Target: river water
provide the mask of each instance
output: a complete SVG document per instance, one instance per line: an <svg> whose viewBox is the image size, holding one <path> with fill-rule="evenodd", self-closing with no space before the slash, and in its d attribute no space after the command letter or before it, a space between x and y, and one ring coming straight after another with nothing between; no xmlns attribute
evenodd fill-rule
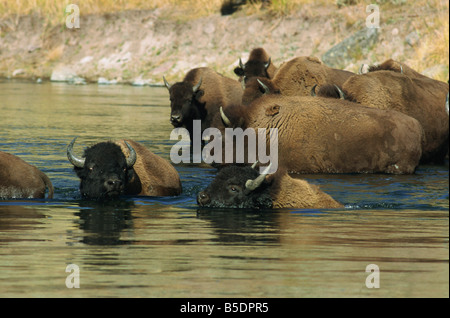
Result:
<svg viewBox="0 0 450 318"><path fill-rule="evenodd" d="M31 83L2 80L0 84L0 150L14 154L44 171L54 183L55 194L52 200L0 200L0 297L11 297L306 297L449 297L449 165L420 167L415 175L402 176L380 175L302 175L344 204L346 208L329 210L219 211L197 209L196 194L210 183L216 173L214 169L192 165L176 166L182 180L183 192L180 196L167 198L127 197L110 204L98 204L81 200L78 188L79 182L66 156L66 146L75 136L79 136L74 149L78 155L88 145L109 139L130 138L142 143L155 153L169 160L169 152L175 141L170 141L169 100L166 88L122 86L72 85L60 83ZM379 272L366 272L366 266L374 264ZM66 288L78 283L80 288Z"/></svg>

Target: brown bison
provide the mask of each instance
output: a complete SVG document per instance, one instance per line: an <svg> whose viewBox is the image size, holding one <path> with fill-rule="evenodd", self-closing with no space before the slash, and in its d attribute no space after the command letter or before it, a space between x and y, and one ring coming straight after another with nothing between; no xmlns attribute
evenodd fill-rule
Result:
<svg viewBox="0 0 450 318"><path fill-rule="evenodd" d="M247 167L230 165L220 169L216 177L206 189L198 194L197 199L198 204L203 207L224 208L243 208L258 209L281 208L338 208L343 206L327 194L321 191L318 186L310 184L304 180L291 178L285 171L280 170L274 174L268 176L265 171L260 174L252 167Z"/></svg>
<svg viewBox="0 0 450 318"><path fill-rule="evenodd" d="M17 198L45 198L46 189L48 188L48 197L49 199L53 198L54 190L52 183L49 179L43 172L14 155L0 151L0 199Z"/></svg>
<svg viewBox="0 0 450 318"><path fill-rule="evenodd" d="M347 79L355 74L348 71L331 68L324 64L318 59L314 57L297 57L281 65L278 70L273 79L274 84L278 86L283 95L292 96L309 96L312 88L316 85L322 85L326 83L331 83L339 85L342 85Z"/></svg>
<svg viewBox="0 0 450 318"><path fill-rule="evenodd" d="M180 127L186 128L189 132L192 142L193 124L193 120L201 120L201 132L208 128L220 123L220 121L214 122L214 118L218 117L220 107L226 108L229 104L241 103L243 90L238 81L226 77L209 68L203 67L193 69L187 73L183 81L171 85L164 79L165 85L169 91L171 106L171 114L170 121L175 128Z"/></svg>
<svg viewBox="0 0 450 318"><path fill-rule="evenodd" d="M384 70L374 71L361 75L356 75L349 78L342 86L342 90L347 99L354 101L368 107L383 109L393 109L408 115L418 120L421 124L425 133L425 141L421 163L435 163L439 164L444 162L448 147L449 137L449 122L445 107L445 103L449 88L448 83L435 80L422 75L410 69L403 65L403 73L394 71L388 71Z"/></svg>
<svg viewBox="0 0 450 318"><path fill-rule="evenodd" d="M273 64L270 57L266 51L262 48L256 48L251 51L247 61L244 65L241 59L239 59L239 67L234 68L234 72L239 78L239 82L246 84L247 80L253 77L264 77L269 79L273 78L277 70L277 69Z"/></svg>
<svg viewBox="0 0 450 318"><path fill-rule="evenodd" d="M409 174L414 172L422 154L423 130L419 122L414 118L393 110L381 110L362 106L348 101L317 97L299 96L265 95L246 106L229 107L223 111L223 120L229 127L255 128L278 129L278 164L289 172L302 173L378 173Z"/></svg>
<svg viewBox="0 0 450 318"><path fill-rule="evenodd" d="M281 65L272 79L268 79L263 77L255 77L247 81L243 96L243 104L248 104L268 91L272 93L290 96L306 96L315 95L315 90L317 86L321 86L330 83L339 85L339 83L343 84L347 79L355 74L347 71L330 68L314 57L297 57ZM265 91L265 87L270 89Z"/></svg>
<svg viewBox="0 0 450 318"><path fill-rule="evenodd" d="M161 196L174 196L181 194L181 182L177 171L168 161L154 154L143 145L131 140L121 140L114 142L100 142L84 150L84 157L78 157L73 154L73 148L76 138L67 147L67 154L69 161L74 165L74 169L80 180L80 191L83 197L98 200L116 198L121 194L132 195Z"/></svg>

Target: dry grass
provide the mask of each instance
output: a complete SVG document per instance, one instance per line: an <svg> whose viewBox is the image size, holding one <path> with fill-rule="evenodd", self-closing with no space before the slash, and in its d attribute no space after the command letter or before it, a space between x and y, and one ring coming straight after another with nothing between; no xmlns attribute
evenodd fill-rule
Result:
<svg viewBox="0 0 450 318"><path fill-rule="evenodd" d="M420 41L415 48L415 56L404 61L419 71L438 64L447 66L446 70L436 76L442 80L447 80L448 76L449 52L449 2L442 0L418 0L413 3L405 0L271 0L271 6L264 6L257 2L249 1L238 16L255 14L280 17L288 15L301 10L311 16L322 14L323 8L338 10L346 28L350 28L361 21L365 5L375 3L379 5L383 21L395 25L397 19L405 19L409 14L413 15L417 12L434 12L426 17L419 16L402 23L409 23L420 37ZM102 0L0 0L0 19L8 20L5 25L18 24L18 16L33 14L42 17L46 26L52 26L63 24L67 15L65 8L70 2L79 5L81 15L112 13L127 10L148 10L160 8L165 18L183 21L213 14L218 14L223 0ZM380 61L389 57L379 54L375 57ZM51 52L50 57L57 57L61 52ZM338 29L338 34L345 36L345 30ZM385 52L385 54L392 54L392 52ZM0 38L2 33L0 28Z"/></svg>
<svg viewBox="0 0 450 318"><path fill-rule="evenodd" d="M66 14L65 9L68 4L77 4L80 10L80 15L109 13L127 10L148 10L158 8L170 8L179 10L186 14L197 17L213 13L219 11L222 0L195 0L197 1L184 0L85 0L0 0L0 18L24 15L35 14L39 15L45 19L46 23L53 25L64 22Z"/></svg>

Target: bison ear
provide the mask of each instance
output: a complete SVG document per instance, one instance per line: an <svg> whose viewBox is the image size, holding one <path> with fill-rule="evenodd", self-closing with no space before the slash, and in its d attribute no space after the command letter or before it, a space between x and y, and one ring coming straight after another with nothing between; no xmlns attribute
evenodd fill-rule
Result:
<svg viewBox="0 0 450 318"><path fill-rule="evenodd" d="M278 114L281 107L281 106L276 104L268 107L267 107L265 112L266 116L274 116Z"/></svg>
<svg viewBox="0 0 450 318"><path fill-rule="evenodd" d="M243 76L245 75L244 70L244 69L240 67L236 67L234 70L234 73L238 76Z"/></svg>
<svg viewBox="0 0 450 318"><path fill-rule="evenodd" d="M204 90L200 89L199 89L194 93L194 97L196 100L200 100L200 99L204 94Z"/></svg>

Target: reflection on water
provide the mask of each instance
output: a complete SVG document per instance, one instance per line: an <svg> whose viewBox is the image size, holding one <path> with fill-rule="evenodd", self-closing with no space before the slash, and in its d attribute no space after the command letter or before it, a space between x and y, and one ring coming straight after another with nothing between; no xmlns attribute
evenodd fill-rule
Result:
<svg viewBox="0 0 450 318"><path fill-rule="evenodd" d="M125 197L120 200L101 204L80 199L78 181L65 156L66 145L75 136L80 136L75 150L78 154L87 146L99 141L120 138L130 138L141 142L154 152L166 158L174 141L170 141L169 103L166 89L145 87L50 84L36 84L0 81L1 118L0 150L15 154L44 171L54 183L55 195L53 200L22 200L0 201L0 296L37 297L429 297L448 297L448 228L448 166L423 166L412 176L370 175L301 175L346 205L342 210L299 210L255 211L198 209L195 200L197 193L213 180L215 169L188 165L176 166L183 182L183 194L177 197L152 198L148 197ZM80 269L80 289L68 289L65 284L67 264L77 264ZM380 269L380 289L370 289L365 286L367 264L377 264Z"/></svg>

